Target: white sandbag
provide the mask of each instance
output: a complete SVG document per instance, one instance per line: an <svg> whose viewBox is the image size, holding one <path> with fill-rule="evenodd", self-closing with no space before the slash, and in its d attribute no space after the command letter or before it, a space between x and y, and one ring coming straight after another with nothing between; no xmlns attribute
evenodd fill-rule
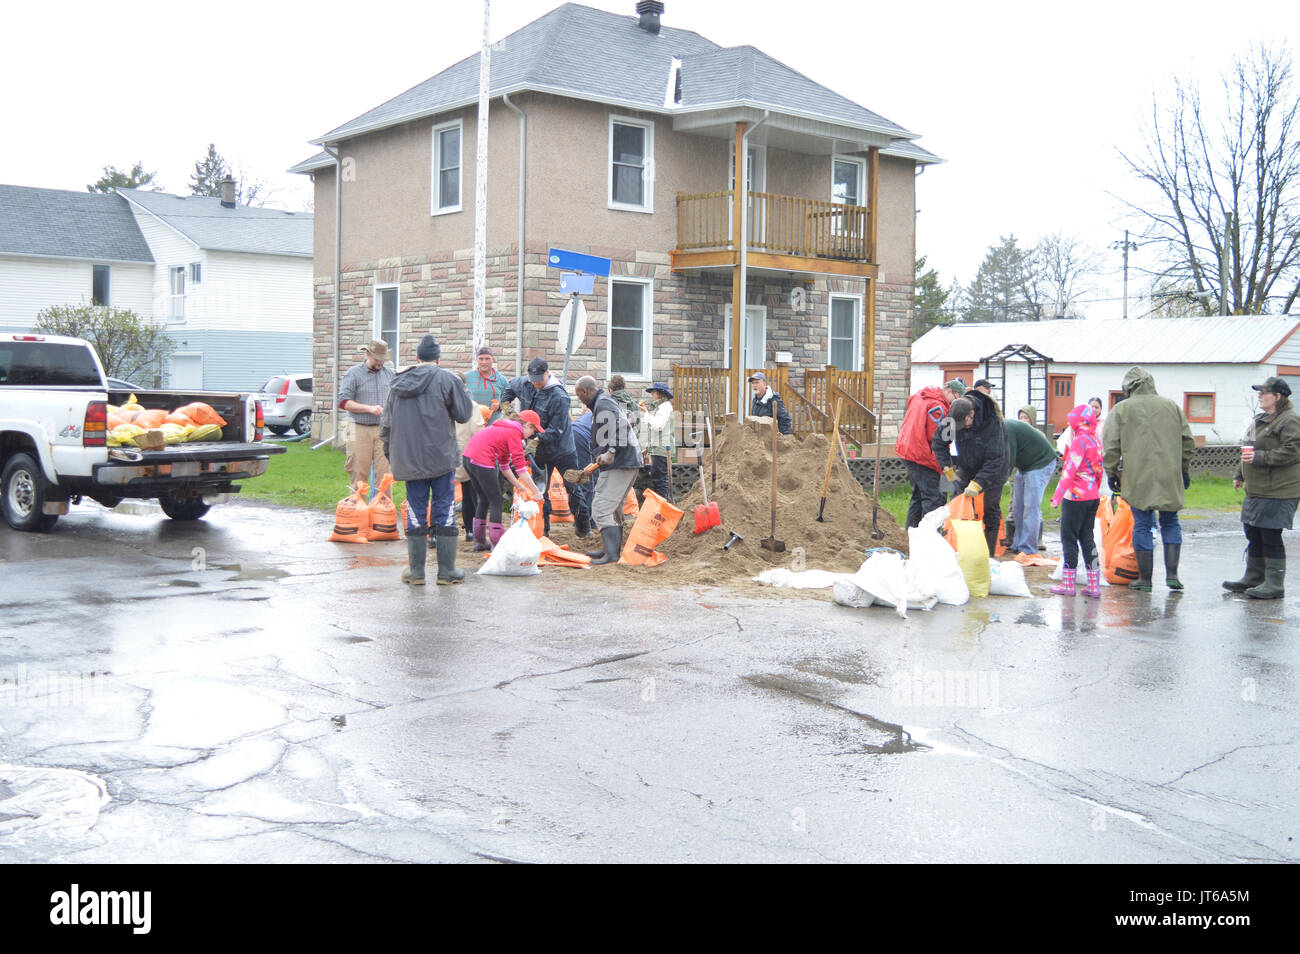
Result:
<svg viewBox="0 0 1300 954"><path fill-rule="evenodd" d="M990 595L995 595L1032 598L1032 594L1026 580L1023 567L1014 561L998 561L990 559Z"/></svg>
<svg viewBox="0 0 1300 954"><path fill-rule="evenodd" d="M836 604L852 608L866 608L871 606L875 601L871 594L854 583L851 577L845 577L835 582L833 589L833 600Z"/></svg>
<svg viewBox="0 0 1300 954"><path fill-rule="evenodd" d="M798 589L820 589L832 587L837 581L850 578L849 574L820 570L793 571L786 568L777 568L763 571L752 579L756 582L768 585Z"/></svg>
<svg viewBox="0 0 1300 954"><path fill-rule="evenodd" d="M908 584L904 558L898 553L874 553L866 559L851 580L855 585L872 596L875 602L894 608L900 618L906 618Z"/></svg>
<svg viewBox="0 0 1300 954"><path fill-rule="evenodd" d="M923 518L919 527L908 529L910 557L907 562L906 571L909 583L909 591L915 594L932 594L937 601L951 605L962 605L969 601L970 593L958 563L956 552L938 532L948 517L947 507L934 510Z"/></svg>
<svg viewBox="0 0 1300 954"><path fill-rule="evenodd" d="M534 535L525 518L516 522L506 530L497 543L488 559L476 573L480 575L525 576L540 574L537 562L542 552L540 540ZM520 509L531 504L535 509L535 505L527 501Z"/></svg>

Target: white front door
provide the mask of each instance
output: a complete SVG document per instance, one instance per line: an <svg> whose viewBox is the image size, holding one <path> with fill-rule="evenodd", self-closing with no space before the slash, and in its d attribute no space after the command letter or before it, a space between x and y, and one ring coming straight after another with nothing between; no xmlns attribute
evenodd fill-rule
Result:
<svg viewBox="0 0 1300 954"><path fill-rule="evenodd" d="M171 368L169 390L203 390L203 370L201 353L174 353L171 358Z"/></svg>
<svg viewBox="0 0 1300 954"><path fill-rule="evenodd" d="M763 368L766 358L766 306L746 306L744 320L741 331L742 369ZM726 367L731 367L732 318L731 305L726 305L725 312Z"/></svg>

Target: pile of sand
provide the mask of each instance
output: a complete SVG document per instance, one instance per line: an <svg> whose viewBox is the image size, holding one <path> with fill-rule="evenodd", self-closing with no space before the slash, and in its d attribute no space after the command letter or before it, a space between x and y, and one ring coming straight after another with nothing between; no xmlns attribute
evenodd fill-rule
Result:
<svg viewBox="0 0 1300 954"><path fill-rule="evenodd" d="M784 554L761 549L760 541L771 535L771 430L768 424L751 421L742 426L732 425L716 436L717 484L709 499L719 505L721 524L699 535L694 535L694 506L704 502L699 484L678 504L685 512L674 534L659 549L668 560L657 568L619 567L648 581L672 585L717 584L751 579L764 569L780 567L795 569L796 548L802 548L803 568L855 573L869 548L887 546L907 553L907 532L881 507L876 521L885 539L872 540L872 499L838 459L833 466L823 522L816 522L829 447L826 436L779 436L777 458L776 538L787 543ZM731 529L745 538L723 553ZM711 480L711 464L705 460L705 480Z"/></svg>

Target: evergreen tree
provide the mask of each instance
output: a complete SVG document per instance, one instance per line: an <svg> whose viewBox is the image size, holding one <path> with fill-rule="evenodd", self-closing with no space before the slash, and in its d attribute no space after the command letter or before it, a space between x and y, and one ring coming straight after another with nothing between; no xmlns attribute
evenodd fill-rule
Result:
<svg viewBox="0 0 1300 954"><path fill-rule="evenodd" d="M1040 315L1035 303L1035 284L1032 265L1031 254L1020 248L1014 235L1000 237L1000 244L991 246L973 281L967 290L967 301L962 320L970 322L996 322L1034 320Z"/></svg>
<svg viewBox="0 0 1300 954"><path fill-rule="evenodd" d="M97 181L86 186L88 192L97 193L111 193L123 188L139 188L154 183L157 172L145 172L141 162L136 162L129 172L124 172L111 165L103 167L103 174Z"/></svg>

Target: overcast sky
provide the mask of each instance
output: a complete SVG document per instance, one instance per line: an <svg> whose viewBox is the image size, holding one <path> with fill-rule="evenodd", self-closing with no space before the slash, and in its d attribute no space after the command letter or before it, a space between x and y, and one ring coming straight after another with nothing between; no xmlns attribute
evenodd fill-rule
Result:
<svg viewBox="0 0 1300 954"><path fill-rule="evenodd" d="M1294 56L1300 17L1293 3L1270 0L1147 2L905 2L879 5L838 0L666 0L664 24L692 30L725 47L750 43L823 84L921 136L920 143L947 161L927 169L918 182L918 249L948 282L969 283L990 245L1012 232L1026 245L1048 232L1074 233L1100 249L1123 238L1122 210L1107 194L1137 195L1116 154L1116 147L1135 150L1154 95L1168 92L1173 74L1197 78L1211 94L1233 59L1258 42L1287 42ZM311 196L306 178L283 171L315 151L309 141L476 51L482 31L482 1L284 3L272 0L196 4L137 0L125 5L53 2L9 5L0 71L0 183L81 190L109 163L123 169L141 159L168 191L185 194L193 165L210 142L245 171L278 189L272 204L302 210ZM492 40L499 39L560 4L551 0L491 0ZM636 0L588 0L588 5L632 15ZM1107 289L1098 298L1118 295L1120 258L1113 252ZM1118 300L1090 304L1089 317L1119 316ZM130 20L109 20L117 11L130 12Z"/></svg>

